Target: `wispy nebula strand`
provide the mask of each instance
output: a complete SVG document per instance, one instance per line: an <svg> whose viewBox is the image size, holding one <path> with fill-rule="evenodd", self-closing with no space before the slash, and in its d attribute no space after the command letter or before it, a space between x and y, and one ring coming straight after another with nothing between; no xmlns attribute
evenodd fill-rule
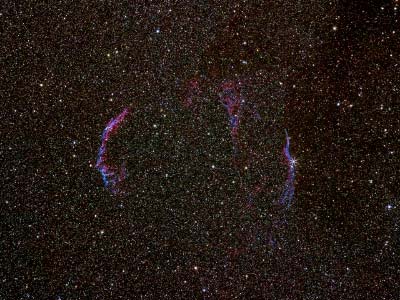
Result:
<svg viewBox="0 0 400 300"><path fill-rule="evenodd" d="M114 165L109 162L107 144L111 136L115 134L123 121L129 113L129 109L125 108L118 116L110 120L103 132L102 137L101 145L99 149L96 165L96 167L102 175L103 180L105 187L109 189L115 195L119 190L118 186L126 177L126 171L125 164L118 166Z"/></svg>
<svg viewBox="0 0 400 300"><path fill-rule="evenodd" d="M286 162L288 166L288 170L287 177L285 184L284 189L280 198L279 201L280 204L285 206L289 208L292 202L294 194L294 186L296 166L296 160L291 156L290 151L290 138L288 134L287 130L285 130L286 138L286 143L283 149L283 153L285 157Z"/></svg>

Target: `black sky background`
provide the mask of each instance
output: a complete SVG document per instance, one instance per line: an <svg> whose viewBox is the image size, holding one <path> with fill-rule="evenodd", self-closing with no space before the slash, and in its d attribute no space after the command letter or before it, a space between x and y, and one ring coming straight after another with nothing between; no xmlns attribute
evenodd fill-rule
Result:
<svg viewBox="0 0 400 300"><path fill-rule="evenodd" d="M1 8L1 92L2 104L1 155L3 174L1 181L0 299L337 299L396 299L399 291L399 241L400 204L398 183L399 175L399 9L397 1L281 1L249 2L244 1L140 3L127 1L39 2L5 2ZM208 248L198 246L205 231L213 232L220 219L210 217L204 224L207 229L193 228L186 224L204 215L193 216L197 206L174 207L174 199L151 202L151 192L144 194L140 203L135 197L117 198L107 194L95 165L101 133L108 121L129 105L142 113L143 127L161 102L178 108L184 83L196 76L205 76L209 88L233 77L254 78L271 85L271 94L286 103L284 122L292 138L292 150L299 162L294 203L288 215L288 226L280 233L284 241L278 249L260 248L226 265L224 253L230 242L229 237L221 237L225 244ZM200 125L183 115L176 124L166 124L178 132L181 125L199 127L199 136L206 140ZM226 213L237 226L240 216L233 203ZM161 184L154 176L147 189L156 190ZM267 110L269 104L259 99L260 110ZM211 185L212 195L218 198L218 187ZM222 156L221 162L229 173L228 160ZM175 209L173 219L165 208L170 206ZM218 241L222 232L215 231L213 240ZM214 114L208 117L215 121L224 118ZM272 87L283 81L283 91ZM210 148L206 141L199 149ZM235 189L227 183L227 193ZM185 162L197 163L188 156ZM204 217L213 213L211 206Z"/></svg>

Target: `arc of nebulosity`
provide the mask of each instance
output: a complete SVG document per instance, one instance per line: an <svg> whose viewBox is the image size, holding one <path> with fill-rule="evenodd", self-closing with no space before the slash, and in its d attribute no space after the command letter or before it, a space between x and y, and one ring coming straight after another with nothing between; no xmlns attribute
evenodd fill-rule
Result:
<svg viewBox="0 0 400 300"><path fill-rule="evenodd" d="M290 138L287 131L285 129L286 141L285 145L283 149L283 153L285 157L286 163L288 167L287 177L283 191L280 198L279 199L279 204L286 206L288 208L290 207L294 194L294 185L296 169L296 160L291 156L290 149Z"/></svg>
<svg viewBox="0 0 400 300"><path fill-rule="evenodd" d="M119 192L119 185L126 177L126 170L125 163L123 163L119 166L114 165L109 162L108 151L107 145L109 140L111 136L115 135L118 129L122 123L129 113L129 109L125 108L118 116L114 118L109 121L106 127L103 131L101 145L99 149L98 155L96 163L96 167L102 175L103 180L105 187L115 194Z"/></svg>

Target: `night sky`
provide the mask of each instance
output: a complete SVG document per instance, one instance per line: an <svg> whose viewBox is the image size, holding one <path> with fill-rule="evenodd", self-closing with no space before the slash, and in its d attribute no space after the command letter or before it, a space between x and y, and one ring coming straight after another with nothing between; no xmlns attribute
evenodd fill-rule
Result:
<svg viewBox="0 0 400 300"><path fill-rule="evenodd" d="M2 169L0 207L0 299L399 299L400 287L400 1L287 1L117 1L3 1L0 7L0 95L2 99L0 141L0 157Z"/></svg>

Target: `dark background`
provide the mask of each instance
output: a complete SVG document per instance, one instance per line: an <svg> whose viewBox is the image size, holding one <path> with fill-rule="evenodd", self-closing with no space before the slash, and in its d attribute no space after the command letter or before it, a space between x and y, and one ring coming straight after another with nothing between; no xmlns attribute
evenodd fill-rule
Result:
<svg viewBox="0 0 400 300"><path fill-rule="evenodd" d="M397 299L399 291L400 202L399 195L399 33L399 3L395 1L283 1L209 1L148 3L132 1L32 2L4 1L1 6L0 95L2 99L0 157L2 161L1 194L0 299L350 299ZM261 247L226 261L226 249L235 248L227 232L218 230L220 222L233 221L226 226L240 226L240 215L235 202L219 216L212 206L197 215L197 206L181 205L164 195L163 202L151 193L162 185L156 174L146 181L147 190L141 196L113 197L104 189L100 175L94 167L102 131L108 121L128 106L136 107L142 121L137 126L145 132L153 111L161 105L178 108L185 83L196 76L206 78L209 87L231 78L257 78L270 93L270 97L285 104L284 127L288 128L292 139L292 152L299 161L294 204L287 216L289 225L281 233L283 242L276 248ZM228 181L202 182L210 192L211 199L217 199L222 185L225 195L234 198L234 188ZM203 128L187 115L182 115L179 122L170 124L176 142L181 124L204 135ZM195 171L205 161L189 155L183 159ZM225 117L210 107L208 118L216 124ZM182 184L198 192L205 189L186 178ZM229 153L229 146L213 146L212 153ZM221 157L222 171L229 175L228 157ZM210 148L211 143L203 136L198 149ZM160 160L165 170L175 165L174 160ZM261 113L267 111L269 103L258 98ZM211 232L210 243L202 242L205 232Z"/></svg>

